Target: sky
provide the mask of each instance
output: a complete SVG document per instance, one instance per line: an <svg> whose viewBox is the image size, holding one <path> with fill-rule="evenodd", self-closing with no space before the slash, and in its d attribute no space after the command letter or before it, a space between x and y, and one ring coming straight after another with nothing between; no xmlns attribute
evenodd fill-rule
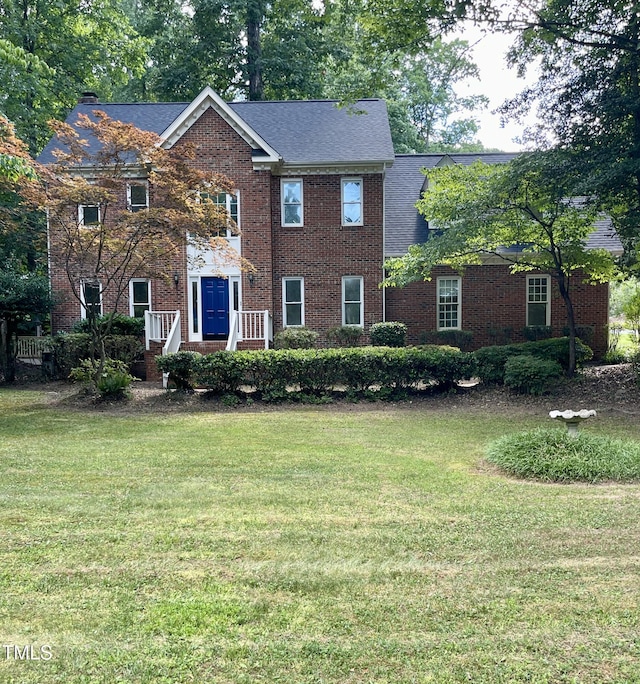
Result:
<svg viewBox="0 0 640 684"><path fill-rule="evenodd" d="M467 83L462 86L474 94L483 94L490 98L490 104L486 110L474 113L481 126L478 137L486 148L497 148L508 152L520 150L524 147L513 141L522 133L522 124L508 123L502 128L499 114L491 113L506 100L523 90L528 81L517 77L516 70L507 68L505 60L505 55L513 40L511 36L499 33L483 35L481 31L471 27L466 29L459 35L473 46L473 58L480 70L481 80Z"/></svg>

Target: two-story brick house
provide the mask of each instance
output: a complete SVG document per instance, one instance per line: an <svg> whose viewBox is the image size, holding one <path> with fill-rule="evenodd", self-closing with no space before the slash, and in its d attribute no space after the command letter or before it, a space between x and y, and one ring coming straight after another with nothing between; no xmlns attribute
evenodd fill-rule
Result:
<svg viewBox="0 0 640 684"><path fill-rule="evenodd" d="M443 155L394 155L385 103L381 100L362 100L347 108L330 101L242 102L227 104L207 87L192 103L101 104L95 96L84 96L67 120L72 124L80 113L90 114L98 108L110 117L159 134L169 147L191 144L196 148L195 164L224 173L234 182L237 193L220 197L240 229L240 236L229 235L229 241L256 269L249 275L231 267L220 272L211 259L195 266L185 253L168 268L171 280L132 279L125 313L146 316L150 357L163 347L207 350L268 345L271 331L302 324L319 333L324 341L328 328L351 324L367 329L377 321L398 320L408 323L411 342L419 341L423 333L440 329L465 329L474 333L474 347L491 342L491 330L510 326L515 330L530 324L549 324L561 335L564 313L547 276L510 275L508 265L498 263L469 268L463 276L444 269L430 281L399 290L380 289L385 257L403 253L409 245L425 239L429 229L414 207L425 181L420 169L442 163ZM86 305L101 307L100 283L86 283L83 305L70 296L66 275L52 269L51 281L59 302L52 316L53 333L65 330L86 314ZM607 320L608 287L583 285L576 288L578 320L604 331ZM125 200L133 212L148 207L149 197L142 181L130 185ZM56 141L52 140L40 156L41 163L52 162ZM470 163L476 156L452 155L447 163ZM91 219L93 207L79 207L78 216ZM598 231L608 247L619 247L606 237L606 225ZM488 159L497 162L509 160L508 154Z"/></svg>

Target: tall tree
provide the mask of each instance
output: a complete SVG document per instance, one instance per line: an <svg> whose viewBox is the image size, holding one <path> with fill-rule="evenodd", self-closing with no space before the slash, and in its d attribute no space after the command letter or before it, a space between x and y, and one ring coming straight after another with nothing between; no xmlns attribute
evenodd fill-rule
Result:
<svg viewBox="0 0 640 684"><path fill-rule="evenodd" d="M508 20L507 27L518 31L518 39L511 52L511 59L523 71L535 63L539 76L538 82L502 108L507 115L516 116L537 104L540 115L538 125L529 131L529 137L539 145L569 150L580 179L583 191L597 197L611 215L629 253L633 254L640 239L640 4L636 2L614 2L610 0L587 0L577 3L566 0L540 0L533 4L521 4Z"/></svg>
<svg viewBox="0 0 640 684"><path fill-rule="evenodd" d="M606 282L614 275L613 257L607 251L587 249L586 244L599 214L597 207L586 201L569 200L566 191L573 186L565 169L559 168L555 156L543 157L535 155L520 158L506 165L488 165L480 162L468 167L453 165L428 171L428 188L418 205L419 211L438 228L425 243L412 246L406 256L389 260L386 265L388 272L387 285L398 286L415 280L428 279L433 268L442 263L460 269L470 264L482 263L482 258L491 255L509 264L514 272L537 270L550 274L565 305L570 338L570 374L575 370L576 350L576 327L572 296L572 276L581 274L592 282ZM510 252L504 248L519 248Z"/></svg>
<svg viewBox="0 0 640 684"><path fill-rule="evenodd" d="M430 46L416 56L404 57L399 72L397 95L391 99L407 112L409 120L417 132L416 152L447 151L474 148L483 149L475 138L479 130L478 122L471 116L462 114L476 111L487 106L488 100L484 95L460 95L455 88L463 81L472 78L479 78L478 67L470 58L468 42L460 40L446 42L437 37Z"/></svg>
<svg viewBox="0 0 640 684"><path fill-rule="evenodd" d="M48 279L34 270L36 241L43 238L44 232L34 233L23 226L24 216L32 213L33 207L23 202L21 193L29 194L37 182L37 177L25 144L16 137L13 125L4 118L0 116L0 374L5 382L13 382L15 378L15 342L19 324L29 320L34 316L47 314L50 307Z"/></svg>
<svg viewBox="0 0 640 684"><path fill-rule="evenodd" d="M0 29L5 49L0 50L0 108L6 117L14 122L21 137L27 142L32 153L38 152L49 137L46 121L53 117L63 117L83 90L96 90L108 99L116 88L145 67L146 45L132 28L119 0L107 2L84 2L80 0L4 0L0 8Z"/></svg>

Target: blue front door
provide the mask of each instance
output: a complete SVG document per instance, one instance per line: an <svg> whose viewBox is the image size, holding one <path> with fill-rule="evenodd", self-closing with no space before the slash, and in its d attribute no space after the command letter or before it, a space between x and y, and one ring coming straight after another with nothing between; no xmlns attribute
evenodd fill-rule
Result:
<svg viewBox="0 0 640 684"><path fill-rule="evenodd" d="M202 317L203 321L202 330L204 336L228 337L229 331L229 283L228 279L215 277L204 277L201 279L202 299Z"/></svg>

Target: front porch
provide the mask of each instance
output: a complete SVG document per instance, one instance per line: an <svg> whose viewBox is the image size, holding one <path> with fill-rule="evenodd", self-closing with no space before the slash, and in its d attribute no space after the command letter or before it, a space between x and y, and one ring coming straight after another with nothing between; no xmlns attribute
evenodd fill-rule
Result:
<svg viewBox="0 0 640 684"><path fill-rule="evenodd" d="M145 362L148 379L160 378L155 363L155 356L174 353L182 349L207 353L218 350L235 351L240 348L244 349L269 348L273 340L273 320L268 310L260 311L231 311L229 315L229 333L226 340L190 340L183 335L183 322L180 310L174 311L145 311ZM166 387L166 378L162 379Z"/></svg>

